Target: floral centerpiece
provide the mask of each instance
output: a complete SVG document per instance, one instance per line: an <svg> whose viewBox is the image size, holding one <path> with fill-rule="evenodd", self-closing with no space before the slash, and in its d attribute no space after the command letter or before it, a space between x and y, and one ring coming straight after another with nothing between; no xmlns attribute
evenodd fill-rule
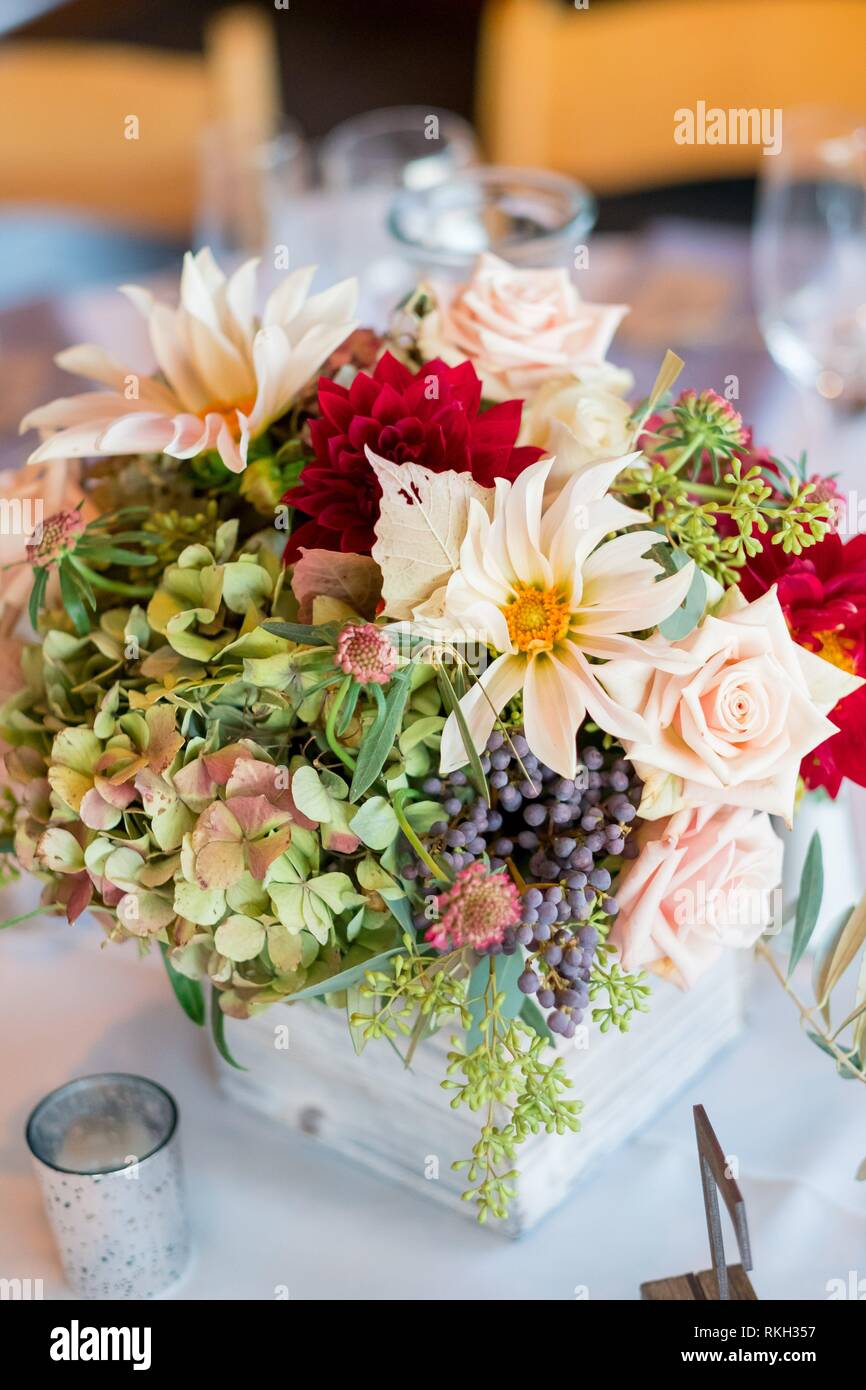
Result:
<svg viewBox="0 0 866 1390"><path fill-rule="evenodd" d="M356 325L353 282L310 296L311 270L291 273L257 314L253 263L226 278L206 250L185 259L177 309L127 289L148 325L157 371L141 376L89 345L61 354L61 364L100 385L32 412L22 424L42 434L30 465L69 471L76 492L35 531L14 576L29 575L31 639L21 645L20 680L5 705L7 859L44 881L39 914L93 915L111 940L159 950L180 1005L200 1025L209 992L214 1039L230 1061L222 1020L313 997L344 1009L355 1048L386 1038L409 1059L428 1034L446 1026L454 1035L444 1087L482 1116L476 1148L462 1161L480 1217L505 1212L518 1143L532 1132L576 1130L580 1104L568 1095L561 1048L582 1029L623 1029L648 1002L647 970L687 987L728 948L749 948L772 920L782 849L769 817L793 818L800 775L835 783L860 702L863 599L858 552L848 559L833 531L833 488L759 451L732 404L711 391L671 393L681 362L668 353L649 399L630 404L631 376L605 359L624 307L584 303L565 272L520 270L485 255L466 286L422 286L397 311L384 337Z"/></svg>

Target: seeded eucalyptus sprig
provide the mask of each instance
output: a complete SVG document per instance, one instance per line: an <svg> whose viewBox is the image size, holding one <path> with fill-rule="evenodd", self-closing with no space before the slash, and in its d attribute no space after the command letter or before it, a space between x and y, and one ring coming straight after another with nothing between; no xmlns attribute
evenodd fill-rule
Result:
<svg viewBox="0 0 866 1390"><path fill-rule="evenodd" d="M562 1057L543 1056L547 1041L519 1019L505 1017L506 993L497 989L495 963L492 958L479 1027L481 1041L470 1051L465 1035L452 1038L447 1079L440 1084L453 1092L452 1108L467 1104L470 1110L485 1112L481 1132L469 1158L456 1160L451 1167L466 1174L469 1185L462 1198L476 1204L478 1221L484 1223L490 1214L499 1219L505 1218L518 1172L512 1165L518 1145L537 1132L560 1133L579 1130L581 1102L563 1097L572 1084L565 1072ZM499 1113L504 1110L505 1120L500 1122Z"/></svg>
<svg viewBox="0 0 866 1390"><path fill-rule="evenodd" d="M762 550L761 536L769 534L772 545L781 545L784 553L796 555L823 539L832 516L832 504L815 496L815 484L790 477L787 498L779 500L760 466L748 466L737 456L729 458L716 483L696 482L660 459L652 458L622 473L613 488L620 496L649 513L671 541L724 586L736 584L747 559ZM723 534L719 527L720 517L727 517L732 525L731 534Z"/></svg>
<svg viewBox="0 0 866 1390"><path fill-rule="evenodd" d="M29 617L35 629L45 598L49 577L53 569L58 573L62 602L79 636L84 636L91 630L91 615L97 611L97 592L111 593L120 597L149 598L153 591L153 584L132 584L114 575L116 569L146 567L153 564L153 557L147 550L133 550L128 546L151 547L155 542L154 535L144 531L123 529L123 523L147 513L144 507L119 509L85 524L80 505L57 513L41 524L27 548L27 558L34 568L34 580L29 603Z"/></svg>

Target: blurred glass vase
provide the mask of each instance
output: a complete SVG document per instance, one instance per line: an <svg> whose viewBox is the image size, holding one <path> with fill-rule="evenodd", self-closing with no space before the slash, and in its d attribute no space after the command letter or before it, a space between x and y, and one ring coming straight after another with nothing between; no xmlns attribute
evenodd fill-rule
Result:
<svg viewBox="0 0 866 1390"><path fill-rule="evenodd" d="M371 187L424 189L453 176L477 161L478 151L471 125L452 112L416 106L403 106L370 111L341 123L322 142L319 153L319 165L323 184L328 190L342 192Z"/></svg>
<svg viewBox="0 0 866 1390"><path fill-rule="evenodd" d="M529 267L572 266L598 214L594 197L585 187L567 177L545 171L497 166L482 166L428 189L406 190L395 197L387 222L392 236L417 270L463 279L480 253L490 250L515 264Z"/></svg>

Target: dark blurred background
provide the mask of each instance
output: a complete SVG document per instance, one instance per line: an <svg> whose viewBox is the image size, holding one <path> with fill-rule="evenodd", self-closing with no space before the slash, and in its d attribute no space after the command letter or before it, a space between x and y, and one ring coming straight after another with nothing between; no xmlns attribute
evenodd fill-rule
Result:
<svg viewBox="0 0 866 1390"><path fill-rule="evenodd" d="M478 70L484 0L292 0L280 11L271 0L249 0L272 19L280 63L283 103L312 140L322 136L344 119L371 109L407 104L448 108L474 122L478 113ZM3 0L18 22L15 38L137 45L191 53L201 51L207 26L217 12L238 0L136 0L118 5L115 0L74 0L52 5L37 0ZM699 179L602 194L599 201L598 230L630 230L664 213L747 224L753 211L754 179L729 177L723 182ZM713 9L720 24L735 23L724 0L683 0L682 11ZM634 0L591 0L592 12L635 9ZM665 82L666 57L646 54L647 63L659 62L659 81ZM574 12L574 0L547 0L554 8ZM616 82L616 55L611 54L611 81ZM638 0L651 11L653 0Z"/></svg>

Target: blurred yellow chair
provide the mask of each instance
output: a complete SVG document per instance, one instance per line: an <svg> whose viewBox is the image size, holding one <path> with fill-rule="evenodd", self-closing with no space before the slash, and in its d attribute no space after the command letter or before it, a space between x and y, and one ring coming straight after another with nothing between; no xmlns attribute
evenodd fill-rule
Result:
<svg viewBox="0 0 866 1390"><path fill-rule="evenodd" d="M674 141L675 111L705 102L705 108L774 110L818 102L863 108L866 41L866 4L859 0L608 0L579 9L560 0L488 0L482 23L479 56L478 121L489 157L496 162L546 166L575 174L601 193L698 180L755 174L764 157L756 144L679 144Z"/></svg>
<svg viewBox="0 0 866 1390"><path fill-rule="evenodd" d="M262 12L243 7L219 13L208 26L204 54L180 54L139 47L54 41L6 42L0 50L0 203L33 204L70 207L145 233L185 235L192 225L197 197L197 163L202 135L208 123L217 122L235 142L259 142L273 132L279 109L277 68L270 21Z"/></svg>

